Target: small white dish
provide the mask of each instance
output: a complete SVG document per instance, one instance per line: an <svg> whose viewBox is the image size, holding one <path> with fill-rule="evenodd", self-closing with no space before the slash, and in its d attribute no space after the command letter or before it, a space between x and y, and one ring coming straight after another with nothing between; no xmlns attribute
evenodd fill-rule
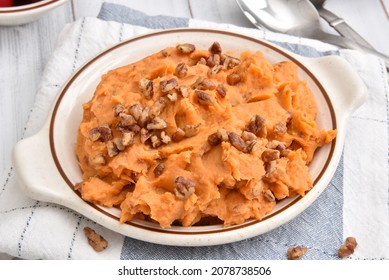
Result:
<svg viewBox="0 0 389 280"><path fill-rule="evenodd" d="M49 11L61 5L65 4L69 0L43 0L36 3L18 6L8 7L0 7L0 25L8 26L25 24L36 20Z"/></svg>
<svg viewBox="0 0 389 280"><path fill-rule="evenodd" d="M367 92L363 82L347 62L338 56L331 56L319 58L307 58L294 54L267 42L240 34L225 31L202 29L173 29L148 34L133 38L108 49L89 61L72 76L62 89L53 107L51 114L42 130L37 134L18 143L14 150L14 163L23 189L28 196L38 200L56 203L70 208L110 229L130 237L154 243L182 246L200 246L230 243L265 233L285 223L295 217L315 201L329 183L335 171L341 156L348 120L352 113L367 99ZM274 210L261 221L251 220L239 225L227 227L221 225L184 227L174 226L168 229L163 229L151 222L137 220L124 224L119 223L119 210L100 207L83 201L73 189L75 184L81 181L81 174L75 154L75 147L78 127L82 117L82 105L92 97L102 75L109 70L137 61L166 47L185 42L193 43L200 49L207 49L214 41L218 41L225 50L232 50L239 53L245 50L262 51L267 59L273 63L288 60L294 61L298 66L300 79L306 80L314 95L318 106L317 125L324 129L338 129L337 138L317 151L310 165L310 170L314 180L314 188L304 196L288 199L279 202Z"/></svg>

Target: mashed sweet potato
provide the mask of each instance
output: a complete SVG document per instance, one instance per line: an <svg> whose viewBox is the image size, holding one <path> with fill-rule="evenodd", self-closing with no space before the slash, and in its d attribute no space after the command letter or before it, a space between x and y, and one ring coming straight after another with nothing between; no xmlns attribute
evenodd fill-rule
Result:
<svg viewBox="0 0 389 280"><path fill-rule="evenodd" d="M124 223L135 218L153 220L165 228L175 224L191 226L208 217L218 218L227 226L241 223L251 218L259 220L273 209L278 200L297 195L304 196L313 186L308 166L317 148L333 140L337 132L320 130L315 123L317 108L312 94L306 83L298 79L297 67L294 63L287 61L273 65L266 60L261 52L242 52L238 58L232 52L224 52L216 41L208 50L197 50L193 44L181 44L163 50L132 64L110 71L104 75L91 100L83 106L84 114L79 130L76 151L84 180L77 186L84 200L108 207L121 207L120 221Z"/></svg>

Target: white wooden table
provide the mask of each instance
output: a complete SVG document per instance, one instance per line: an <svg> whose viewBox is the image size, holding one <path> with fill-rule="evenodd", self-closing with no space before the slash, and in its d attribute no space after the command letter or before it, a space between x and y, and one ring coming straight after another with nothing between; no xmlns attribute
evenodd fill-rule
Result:
<svg viewBox="0 0 389 280"><path fill-rule="evenodd" d="M66 24L85 16L97 16L101 5L104 0L70 0L67 4L54 10L37 21L23 26L7 27L0 27L0 189L5 185L9 174L12 170L11 154L13 145L23 137L26 125L45 65L53 51L58 34ZM227 23L248 27L252 27L252 25L241 12L234 0L105 0L126 5L152 15L160 14L193 18L211 21ZM327 0L326 7L343 18L372 45L378 50L389 55L389 0ZM10 258L0 253L0 260ZM328 32L330 28L323 21L323 26Z"/></svg>

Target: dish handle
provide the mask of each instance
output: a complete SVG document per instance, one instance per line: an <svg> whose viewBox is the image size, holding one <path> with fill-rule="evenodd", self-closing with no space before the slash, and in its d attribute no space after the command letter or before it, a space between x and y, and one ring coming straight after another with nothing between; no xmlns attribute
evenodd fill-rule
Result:
<svg viewBox="0 0 389 280"><path fill-rule="evenodd" d="M56 167L51 153L49 140L47 136L48 134L48 125L46 125L41 131L34 135L18 142L15 146L13 152L13 161L20 185L21 188L26 195L34 199L47 202L51 202L63 205L67 205L72 204L76 201L81 200L67 184L62 178L61 175Z"/></svg>
<svg viewBox="0 0 389 280"><path fill-rule="evenodd" d="M320 77L320 83L326 91L337 114L337 126L340 127L341 123L345 121L367 100L368 96L367 89L364 83L358 74L346 60L338 56L324 56L326 57L314 58L302 58L303 63L316 77Z"/></svg>

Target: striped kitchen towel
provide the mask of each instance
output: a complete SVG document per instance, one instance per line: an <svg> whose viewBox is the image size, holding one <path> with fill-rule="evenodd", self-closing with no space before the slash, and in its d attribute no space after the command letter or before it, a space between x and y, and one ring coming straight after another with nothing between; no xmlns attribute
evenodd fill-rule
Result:
<svg viewBox="0 0 389 280"><path fill-rule="evenodd" d="M329 186L312 205L296 218L271 232L249 239L229 244L205 247L178 247L153 244L122 236L99 225L79 214L62 206L33 200L25 196L19 188L16 175L13 171L0 186L0 251L23 259L285 259L287 247L305 244L309 249L303 259L337 259L337 249L346 236L355 236L359 244L352 259L389 259L388 170L388 133L389 89L385 67L382 61L374 57L349 50L339 50L335 47L318 41L294 37L265 31L190 19L162 16L152 17L124 6L104 3L98 18L83 18L66 26L59 38L57 47L46 67L26 131L26 136L32 135L40 129L48 116L50 108L61 87L72 74L89 59L104 49L128 38L148 32L152 29L163 29L177 27L200 27L231 30L267 40L301 55L314 57L334 54L342 56L356 69L368 88L370 98L353 116L349 125L343 155L337 170ZM97 254L89 245L82 231L85 226L92 227L109 241L109 248Z"/></svg>

